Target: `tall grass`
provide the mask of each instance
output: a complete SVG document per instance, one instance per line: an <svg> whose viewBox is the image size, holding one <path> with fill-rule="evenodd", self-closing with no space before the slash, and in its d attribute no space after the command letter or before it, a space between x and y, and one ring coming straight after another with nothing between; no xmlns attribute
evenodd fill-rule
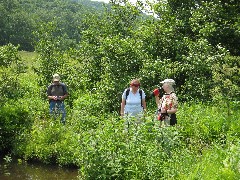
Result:
<svg viewBox="0 0 240 180"><path fill-rule="evenodd" d="M79 168L79 178L90 179L182 179L240 179L240 129L239 122L240 118L239 103L233 101L230 105L230 112L221 104L204 104L200 103L184 104L180 104L177 114L178 121L178 125L174 127L164 128L159 128L158 123L155 119L154 108L149 108L149 112L145 117L144 121L139 125L131 125L127 131L124 126L124 119L119 118L118 113L104 113L101 106L102 104L97 95L91 94L79 94L79 98L74 100L72 110L67 104L67 122L65 126L60 123L60 120L54 120L49 116L47 99L42 99L39 95L39 88L36 81L33 81L36 77L30 68L33 75L29 77L27 73L22 75L20 82L26 90L22 98L16 100L20 111L28 112L28 127L21 130L15 138L12 152L26 160L37 160L46 163L56 163L62 166L75 166Z"/></svg>
<svg viewBox="0 0 240 180"><path fill-rule="evenodd" d="M195 104L189 105L183 104L178 113L178 126L167 128L159 128L157 122L152 121L155 116L149 115L145 118L145 122L138 126L131 125L127 131L124 128L124 120L119 118L116 114L92 115L82 114L81 109L74 109L75 115L70 118L65 126L52 119L42 120L35 121L31 130L21 137L21 144L15 149L17 153L23 154L26 160L33 159L37 159L47 163L56 163L67 166L78 166L81 178L90 179L223 179L236 179L240 177L239 165L240 161L239 151L239 128L238 123L240 115L239 111L233 112L229 118L221 108L202 104Z"/></svg>

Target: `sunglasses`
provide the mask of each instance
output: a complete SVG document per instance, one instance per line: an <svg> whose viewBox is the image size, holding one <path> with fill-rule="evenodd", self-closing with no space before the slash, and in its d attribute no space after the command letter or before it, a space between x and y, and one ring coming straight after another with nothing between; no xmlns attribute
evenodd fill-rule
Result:
<svg viewBox="0 0 240 180"><path fill-rule="evenodd" d="M137 84L132 83L129 85L133 86L138 87L141 85L139 84Z"/></svg>

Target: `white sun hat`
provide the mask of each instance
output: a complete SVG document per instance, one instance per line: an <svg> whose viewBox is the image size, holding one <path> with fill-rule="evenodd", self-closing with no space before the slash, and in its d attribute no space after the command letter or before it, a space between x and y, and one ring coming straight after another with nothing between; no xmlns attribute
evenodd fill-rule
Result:
<svg viewBox="0 0 240 180"><path fill-rule="evenodd" d="M164 79L166 80L159 82L163 84L165 83L169 83L173 85L175 85L175 81L172 79Z"/></svg>

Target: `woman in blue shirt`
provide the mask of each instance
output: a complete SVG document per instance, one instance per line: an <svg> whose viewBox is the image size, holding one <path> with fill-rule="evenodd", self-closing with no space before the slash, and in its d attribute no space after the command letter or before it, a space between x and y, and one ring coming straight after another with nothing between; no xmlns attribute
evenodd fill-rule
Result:
<svg viewBox="0 0 240 180"><path fill-rule="evenodd" d="M139 121L140 119L145 111L146 111L146 103L145 98L146 96L143 90L141 89L140 88L140 81L137 79L133 79L130 84L130 88L125 89L122 95L121 109L120 113L122 117L130 116L131 117L136 117Z"/></svg>

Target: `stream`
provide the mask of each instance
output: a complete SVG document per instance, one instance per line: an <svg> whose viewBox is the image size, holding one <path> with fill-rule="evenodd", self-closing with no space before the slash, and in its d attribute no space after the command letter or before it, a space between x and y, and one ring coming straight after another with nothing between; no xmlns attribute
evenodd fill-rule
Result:
<svg viewBox="0 0 240 180"><path fill-rule="evenodd" d="M57 165L48 165L41 163L34 162L34 163L27 162L15 159L7 161L9 160L3 159L1 156L0 161L0 180L52 180L77 180L78 178L78 169L76 168L72 168L60 167Z"/></svg>

